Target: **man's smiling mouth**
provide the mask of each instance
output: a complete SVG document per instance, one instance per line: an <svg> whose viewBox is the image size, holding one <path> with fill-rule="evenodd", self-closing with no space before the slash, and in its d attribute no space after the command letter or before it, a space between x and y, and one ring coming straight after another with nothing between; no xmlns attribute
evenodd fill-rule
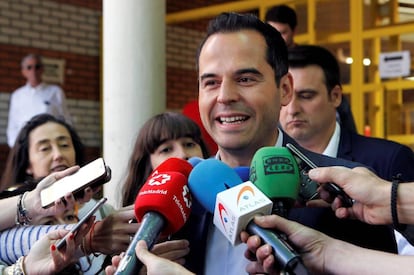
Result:
<svg viewBox="0 0 414 275"><path fill-rule="evenodd" d="M250 117L246 116L235 116L233 117L219 117L217 120L222 124L237 124L241 123L245 121Z"/></svg>

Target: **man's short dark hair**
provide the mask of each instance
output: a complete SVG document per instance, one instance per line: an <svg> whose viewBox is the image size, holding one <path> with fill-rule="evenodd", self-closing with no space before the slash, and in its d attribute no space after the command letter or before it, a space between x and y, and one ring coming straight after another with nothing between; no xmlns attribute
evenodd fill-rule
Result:
<svg viewBox="0 0 414 275"><path fill-rule="evenodd" d="M265 17L265 21L267 22L271 21L272 22L277 22L281 23L288 24L292 30L296 30L295 29L297 25L297 18L295 10L286 5L279 5L273 7L268 10Z"/></svg>
<svg viewBox="0 0 414 275"><path fill-rule="evenodd" d="M288 50L289 68L303 68L311 65L315 65L321 68L324 74L325 80L325 84L329 94L336 85L341 86L340 81L340 71L339 66L337 60L333 54L327 49L320 46L312 45L299 45L295 47Z"/></svg>
<svg viewBox="0 0 414 275"><path fill-rule="evenodd" d="M258 32L264 37L267 46L266 55L266 59L269 65L271 66L275 73L276 84L279 85L281 78L288 73L287 49L286 44L281 35L277 30L270 25L260 20L256 15L250 14L240 14L231 12L233 13L222 13L210 21L207 29L207 33L200 45L197 51L196 60L196 69L199 70L199 59L201 51L205 43L210 36L217 33L229 33L238 32L244 30L253 30ZM230 47L233 45L227 45Z"/></svg>

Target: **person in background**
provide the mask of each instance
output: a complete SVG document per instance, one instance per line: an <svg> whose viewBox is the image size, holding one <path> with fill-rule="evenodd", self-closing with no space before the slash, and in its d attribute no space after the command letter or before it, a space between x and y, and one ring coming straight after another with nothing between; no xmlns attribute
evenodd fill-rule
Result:
<svg viewBox="0 0 414 275"><path fill-rule="evenodd" d="M59 214L47 216L40 218L36 216L31 219L31 224L36 225L50 225L69 224L73 224L78 223L79 219L77 215L78 208L76 203L74 208L65 210L64 212ZM79 262L75 262L67 265L64 269L59 272L60 275L64 275L66 274L70 275L79 274L83 274L82 267ZM30 251L29 254L30 256Z"/></svg>
<svg viewBox="0 0 414 275"><path fill-rule="evenodd" d="M336 111L342 100L342 89L340 81L340 74L338 62L332 53L323 47L312 45L299 45L288 50L289 69L294 81L294 91L292 99L288 105L282 107L279 120L281 126L287 134L295 139L298 144L311 151L331 156L358 162L363 164L373 169L380 178L390 180L400 175L401 181L414 181L414 153L410 148L401 144L383 139L367 137L358 134L341 125L336 119ZM382 241L386 239L382 232L370 231L370 236ZM400 251L404 249L404 240L398 239Z"/></svg>
<svg viewBox="0 0 414 275"><path fill-rule="evenodd" d="M129 161L125 180L123 185L122 202L123 206L134 204L136 198L139 191L152 171L163 162L169 158L175 157L187 160L192 157L209 158L210 154L202 137L201 131L198 125L192 120L186 116L180 113L170 112L166 112L155 115L146 121L139 131ZM181 238L181 231L171 236L171 247L170 251L175 250L174 254L170 253L169 259L184 265L184 256L186 256L189 250L187 240ZM155 245L151 252L157 254L162 254ZM190 218L194 214L190 213Z"/></svg>
<svg viewBox="0 0 414 275"><path fill-rule="evenodd" d="M297 24L297 16L295 10L290 7L286 5L278 5L274 6L267 11L265 17L265 22L269 24L279 31L285 41L288 48L295 47L296 43L294 42L294 38L296 30Z"/></svg>
<svg viewBox="0 0 414 275"><path fill-rule="evenodd" d="M165 112L154 116L145 123L140 130L136 139L133 151L129 160L127 175L123 187L122 205L125 206L133 204L140 189L154 168L169 158L174 157L181 158L187 160L192 157L209 158L209 153L202 137L200 129L196 123L181 113Z"/></svg>
<svg viewBox="0 0 414 275"><path fill-rule="evenodd" d="M71 118L67 107L65 95L62 89L56 85L47 84L42 81L42 75L44 67L41 56L34 54L29 54L21 60L21 72L27 83L13 92L10 99L7 132L7 141L10 148L13 148L17 136L20 130L32 116L42 113L48 113L65 120L69 123L71 123Z"/></svg>
<svg viewBox="0 0 414 275"><path fill-rule="evenodd" d="M265 17L265 21L276 29L280 32L289 50L299 45L294 42L294 37L296 33L297 23L297 16L295 10L290 7L286 5L278 5L273 7L268 10ZM349 102L347 98L343 97L340 103L337 107L337 121L344 127L356 133L357 131L355 121L351 109Z"/></svg>

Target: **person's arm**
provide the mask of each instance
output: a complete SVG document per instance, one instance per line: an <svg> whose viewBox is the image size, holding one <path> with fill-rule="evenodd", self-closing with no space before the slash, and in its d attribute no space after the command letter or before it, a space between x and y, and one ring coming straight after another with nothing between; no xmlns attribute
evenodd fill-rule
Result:
<svg viewBox="0 0 414 275"><path fill-rule="evenodd" d="M289 240L300 254L303 260L305 265L311 273L320 274L393 274L397 269L399 273L408 273L412 271L414 267L414 257L410 256L399 256L394 254L361 248L356 246L330 237L320 232L276 215L256 217L254 222L265 228L276 229L285 233ZM270 274L279 274L279 270L275 270L275 261L270 245L262 245L258 236L249 236L246 232L242 232L241 237L243 242L247 243L248 249L245 256L253 260L252 253L256 261L251 263L246 267L246 271L250 273L264 272Z"/></svg>
<svg viewBox="0 0 414 275"><path fill-rule="evenodd" d="M53 173L45 178L38 184L34 190L21 195L3 199L0 200L0 209L4 210L0 218L0 231L15 226L19 222L29 222L31 217L48 216L63 212L65 209L69 209L74 206L75 200L72 194L67 194L65 197L66 205L60 200L55 203L55 205L49 208L45 209L41 207L40 191L47 186L52 184L59 179L73 173L79 169L79 166L75 166L60 172ZM18 214L18 204L20 204L22 209L26 209L26 215L27 220L22 216ZM89 195L89 200L90 198L92 195Z"/></svg>
<svg viewBox="0 0 414 275"><path fill-rule="evenodd" d="M68 265L76 262L81 254L78 246L81 240L89 230L92 223L92 219L90 222L83 225L76 235L71 234L67 234L69 231L61 229L49 232L49 233L36 242L30 250L27 256L22 256L11 266L6 268L6 274L25 274L29 275L34 274L55 274L62 270ZM66 238L66 246L60 250L57 249L55 245L55 241L62 238Z"/></svg>
<svg viewBox="0 0 414 275"><path fill-rule="evenodd" d="M310 170L309 175L310 178L320 183L333 182L340 186L355 202L353 206L349 208L342 207L340 201L336 198L332 205L336 213L337 217L342 218L350 217L355 218L370 224L392 224L391 207L391 183L380 178L367 169L359 167L352 169L341 167L324 167ZM414 183L399 183L397 191L397 210L399 222L403 224L414 224ZM329 194L321 188L321 197L328 200Z"/></svg>
<svg viewBox="0 0 414 275"><path fill-rule="evenodd" d="M61 229L70 230L73 224L69 225L48 225L26 226L16 227L9 229L0 232L0 261L5 262L3 263L11 264L17 261L17 259L28 254L34 243L48 233L55 230Z"/></svg>

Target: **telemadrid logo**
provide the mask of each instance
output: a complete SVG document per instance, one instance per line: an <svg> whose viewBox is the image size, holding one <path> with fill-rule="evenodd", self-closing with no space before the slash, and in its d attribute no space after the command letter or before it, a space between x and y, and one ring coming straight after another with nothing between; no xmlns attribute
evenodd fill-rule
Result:
<svg viewBox="0 0 414 275"><path fill-rule="evenodd" d="M155 186L163 185L169 181L171 180L171 175L167 174L159 174L154 176L149 180L148 185L152 186L156 185Z"/></svg>

